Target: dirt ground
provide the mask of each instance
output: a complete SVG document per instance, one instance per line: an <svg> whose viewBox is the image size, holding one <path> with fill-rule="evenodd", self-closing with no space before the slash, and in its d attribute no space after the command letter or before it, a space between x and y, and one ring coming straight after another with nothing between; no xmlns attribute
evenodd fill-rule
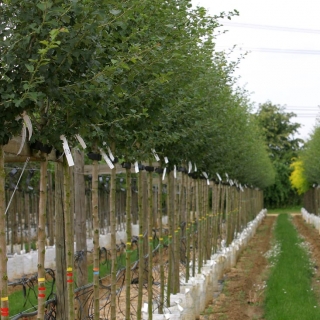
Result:
<svg viewBox="0 0 320 320"><path fill-rule="evenodd" d="M272 228L277 216L267 216L259 227L255 236L250 241L247 247L240 256L236 266L224 275L224 279L221 279L222 287L222 292L212 302L199 318L202 320L232 320L263 319L263 311L262 306L264 285L267 278L268 262L264 255L270 248L272 233Z"/></svg>
<svg viewBox="0 0 320 320"><path fill-rule="evenodd" d="M201 320L236 320L263 319L263 295L269 269L267 260L264 255L270 248L272 236L272 228L276 219L276 215L268 215L258 229L256 234L250 242L247 248L241 255L235 268L226 273L221 281L221 290L200 317ZM300 235L303 237L308 244L311 255L311 261L314 272L311 288L317 295L318 300L320 300L320 238L319 231L304 221L301 215L293 214L292 221Z"/></svg>
<svg viewBox="0 0 320 320"><path fill-rule="evenodd" d="M301 236L302 236L309 245L309 247L311 254L311 260L314 273L312 284L312 289L315 293L319 302L320 298L320 238L319 231L312 226L311 224L307 224L303 219L301 215L293 217L293 222Z"/></svg>

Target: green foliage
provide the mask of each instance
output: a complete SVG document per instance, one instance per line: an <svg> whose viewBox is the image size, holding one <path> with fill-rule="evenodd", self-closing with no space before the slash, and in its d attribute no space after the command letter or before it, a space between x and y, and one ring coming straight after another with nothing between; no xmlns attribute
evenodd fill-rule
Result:
<svg viewBox="0 0 320 320"><path fill-rule="evenodd" d="M303 162L303 166L305 174L307 180L310 185L316 184L320 184L320 170L319 166L320 146L320 128L319 126L314 129L309 141L306 144L304 150L302 151L301 158Z"/></svg>
<svg viewBox="0 0 320 320"><path fill-rule="evenodd" d="M289 180L292 169L290 166L293 160L297 155L303 140L294 137L295 134L300 126L300 124L291 122L291 118L296 115L293 113L286 113L283 107L275 105L268 101L267 103L260 105L256 117L258 122L264 133L265 140L267 144L269 156L275 171L275 183L264 190L264 194L265 206L269 208L280 207L299 204L301 200L297 193L292 187Z"/></svg>
<svg viewBox="0 0 320 320"><path fill-rule="evenodd" d="M298 159L293 162L290 166L293 170L291 173L290 178L291 185L296 189L299 195L300 195L308 191L310 187L305 174L304 164L302 160Z"/></svg>
<svg viewBox="0 0 320 320"><path fill-rule="evenodd" d="M2 5L4 16L0 41L1 55L0 105L5 108L0 135L3 142L21 129L21 124L14 119L25 110L30 115L34 128L33 138L61 150L60 135L64 133L73 147L77 144L73 136L79 132L91 149L105 141L114 148L117 155L126 161L147 160L151 155L150 148L155 148L160 155L169 157L171 166L191 161L214 177L216 172L225 173L242 183L262 187L272 184L274 175L259 129L250 114L250 103L245 91L235 88L233 74L238 62L229 62L225 53L215 51L215 34L219 18L231 17L238 12L210 16L203 7L193 8L189 0L165 3L159 0L104 1L98 0L92 5L92 1L47 1L41 2L12 0Z"/></svg>

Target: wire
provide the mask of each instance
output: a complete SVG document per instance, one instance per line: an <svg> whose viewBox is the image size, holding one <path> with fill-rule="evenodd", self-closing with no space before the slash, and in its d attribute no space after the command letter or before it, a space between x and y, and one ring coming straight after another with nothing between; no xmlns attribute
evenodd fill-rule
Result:
<svg viewBox="0 0 320 320"><path fill-rule="evenodd" d="M244 47L234 46L233 50L234 49L241 51L248 51L263 52L274 53L287 54L285 53L294 54L305 54L316 55L320 55L320 50L313 50L295 49L291 49L271 48L260 48L248 47ZM228 46L217 46L215 47L218 51L220 49L222 50L228 48L226 49L230 49L230 47Z"/></svg>
<svg viewBox="0 0 320 320"><path fill-rule="evenodd" d="M22 176L27 165L29 161L30 157L27 158L21 173L16 185L14 190L12 194L9 202L7 207L5 211L5 215L6 215L12 201L14 195L17 189Z"/></svg>
<svg viewBox="0 0 320 320"><path fill-rule="evenodd" d="M264 29L277 31L292 32L309 33L316 34L320 34L320 30L314 29L297 28L291 27L286 27L276 26L266 25L252 24L246 23L232 22L224 20L223 19L222 24L222 25L247 28L260 29Z"/></svg>

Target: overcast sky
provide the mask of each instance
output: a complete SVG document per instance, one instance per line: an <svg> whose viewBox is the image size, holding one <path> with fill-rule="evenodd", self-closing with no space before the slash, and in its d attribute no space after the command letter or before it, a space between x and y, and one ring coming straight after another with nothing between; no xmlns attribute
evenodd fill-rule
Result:
<svg viewBox="0 0 320 320"><path fill-rule="evenodd" d="M242 52L249 51L249 53L240 64L237 75L241 76L238 85L243 86L251 93L251 100L258 104L269 100L275 104L286 105L286 110L294 112L299 116L293 120L302 124L299 137L306 139L316 123L316 118L319 113L320 95L320 0L291 1L279 0L193 0L193 5L200 5L208 9L211 14L218 14L223 11L228 12L237 9L241 15L226 21L224 27L220 29L229 31L225 34L218 36L216 42L218 48L230 48L236 44L239 49L235 50L233 57L239 56Z"/></svg>

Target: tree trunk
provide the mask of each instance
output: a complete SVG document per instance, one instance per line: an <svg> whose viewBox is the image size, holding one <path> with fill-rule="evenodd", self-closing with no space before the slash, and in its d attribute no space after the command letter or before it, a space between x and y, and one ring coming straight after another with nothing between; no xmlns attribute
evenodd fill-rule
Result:
<svg viewBox="0 0 320 320"><path fill-rule="evenodd" d="M143 215L143 173L141 170L138 174L138 210L139 230L139 234L138 249L139 257L138 255L139 260L139 264L138 287L138 299L137 316L137 320L141 320L142 299L143 291L144 269L144 263L143 242L143 238L144 240L143 233L144 233L143 226L143 220L144 222Z"/></svg>
<svg viewBox="0 0 320 320"><path fill-rule="evenodd" d="M47 189L47 160L40 163L40 186L39 207L38 230L38 309L37 320L43 320L45 312L45 299L46 295L45 288L45 266L44 268L45 258L46 234L45 232L46 220Z"/></svg>
<svg viewBox="0 0 320 320"><path fill-rule="evenodd" d="M80 288L88 283L87 256L86 226L85 193L84 166L84 153L77 149L73 149L74 167L74 185L75 227L76 251L80 254L80 258L81 257L77 263L77 287ZM81 308L81 317L87 314L88 305L86 299L84 295L78 297Z"/></svg>
<svg viewBox="0 0 320 320"><path fill-rule="evenodd" d="M131 284L131 252L132 254L131 241L132 236L131 227L131 169L126 169L126 233L127 237L126 250L126 278L125 276L126 282L126 319L130 319L130 312L131 298L130 294Z"/></svg>
<svg viewBox="0 0 320 320"><path fill-rule="evenodd" d="M4 158L4 154L3 147L4 146L0 145L0 278L1 300L1 320L9 320L9 312L8 289L8 285L7 266L6 243L6 236L5 238L6 230L6 219L5 212L6 208L5 197L5 179Z"/></svg>
<svg viewBox="0 0 320 320"><path fill-rule="evenodd" d="M30 213L30 194L27 189L27 191L25 193L25 223L24 228L27 229L27 240L25 244L25 249L27 249L26 252L29 252L31 249L31 232Z"/></svg>
<svg viewBox="0 0 320 320"><path fill-rule="evenodd" d="M153 267L153 260L152 262L153 254L153 201L152 197L153 193L153 185L152 172L149 172L148 175L148 215L149 219L148 224L148 240L149 244L148 251L148 311L149 319L152 319L152 313L153 305L152 307L153 295L153 277L152 273ZM151 160L149 164L150 166L152 165Z"/></svg>
<svg viewBox="0 0 320 320"><path fill-rule="evenodd" d="M66 258L67 272L66 274L68 302L68 320L72 320L75 318L74 305L74 284L73 280L74 264L74 235L73 222L72 201L72 196L70 184L71 184L71 170L68 165L66 159L64 159L63 167L64 171L64 200L65 222L66 248Z"/></svg>
<svg viewBox="0 0 320 320"><path fill-rule="evenodd" d="M100 249L99 242L99 217L98 194L99 193L98 186L98 161L93 161L92 174L92 203L93 225L93 243L94 247L93 250L93 274L94 296L94 315L93 320L99 320L99 267L100 263L99 258Z"/></svg>
<svg viewBox="0 0 320 320"><path fill-rule="evenodd" d="M164 299L164 294L165 290L164 286L165 280L164 270L163 243L163 233L162 212L162 178L161 174L159 174L158 191L158 209L159 229L159 236L160 246L159 250L160 270L160 294L159 313L161 314L163 313Z"/></svg>
<svg viewBox="0 0 320 320"><path fill-rule="evenodd" d="M66 293L67 292L66 271L66 250L65 237L66 239L65 230L65 214L63 204L63 196L64 192L63 181L63 164L57 161L55 164L55 218L56 252L56 295L57 299L56 314L56 320L67 320L67 305L68 307L67 299L68 297Z"/></svg>
<svg viewBox="0 0 320 320"><path fill-rule="evenodd" d="M111 170L111 175L110 206L110 213L111 235L111 320L116 320L116 288L117 282L116 278L117 270L117 260L116 237L116 168Z"/></svg>
<svg viewBox="0 0 320 320"><path fill-rule="evenodd" d="M49 241L49 245L52 246L54 245L54 206L53 187L53 179L52 174L50 171L48 174L48 191L49 189L48 198L48 202L47 200L48 207L48 211L47 209L48 214L47 218L48 224L48 231Z"/></svg>

